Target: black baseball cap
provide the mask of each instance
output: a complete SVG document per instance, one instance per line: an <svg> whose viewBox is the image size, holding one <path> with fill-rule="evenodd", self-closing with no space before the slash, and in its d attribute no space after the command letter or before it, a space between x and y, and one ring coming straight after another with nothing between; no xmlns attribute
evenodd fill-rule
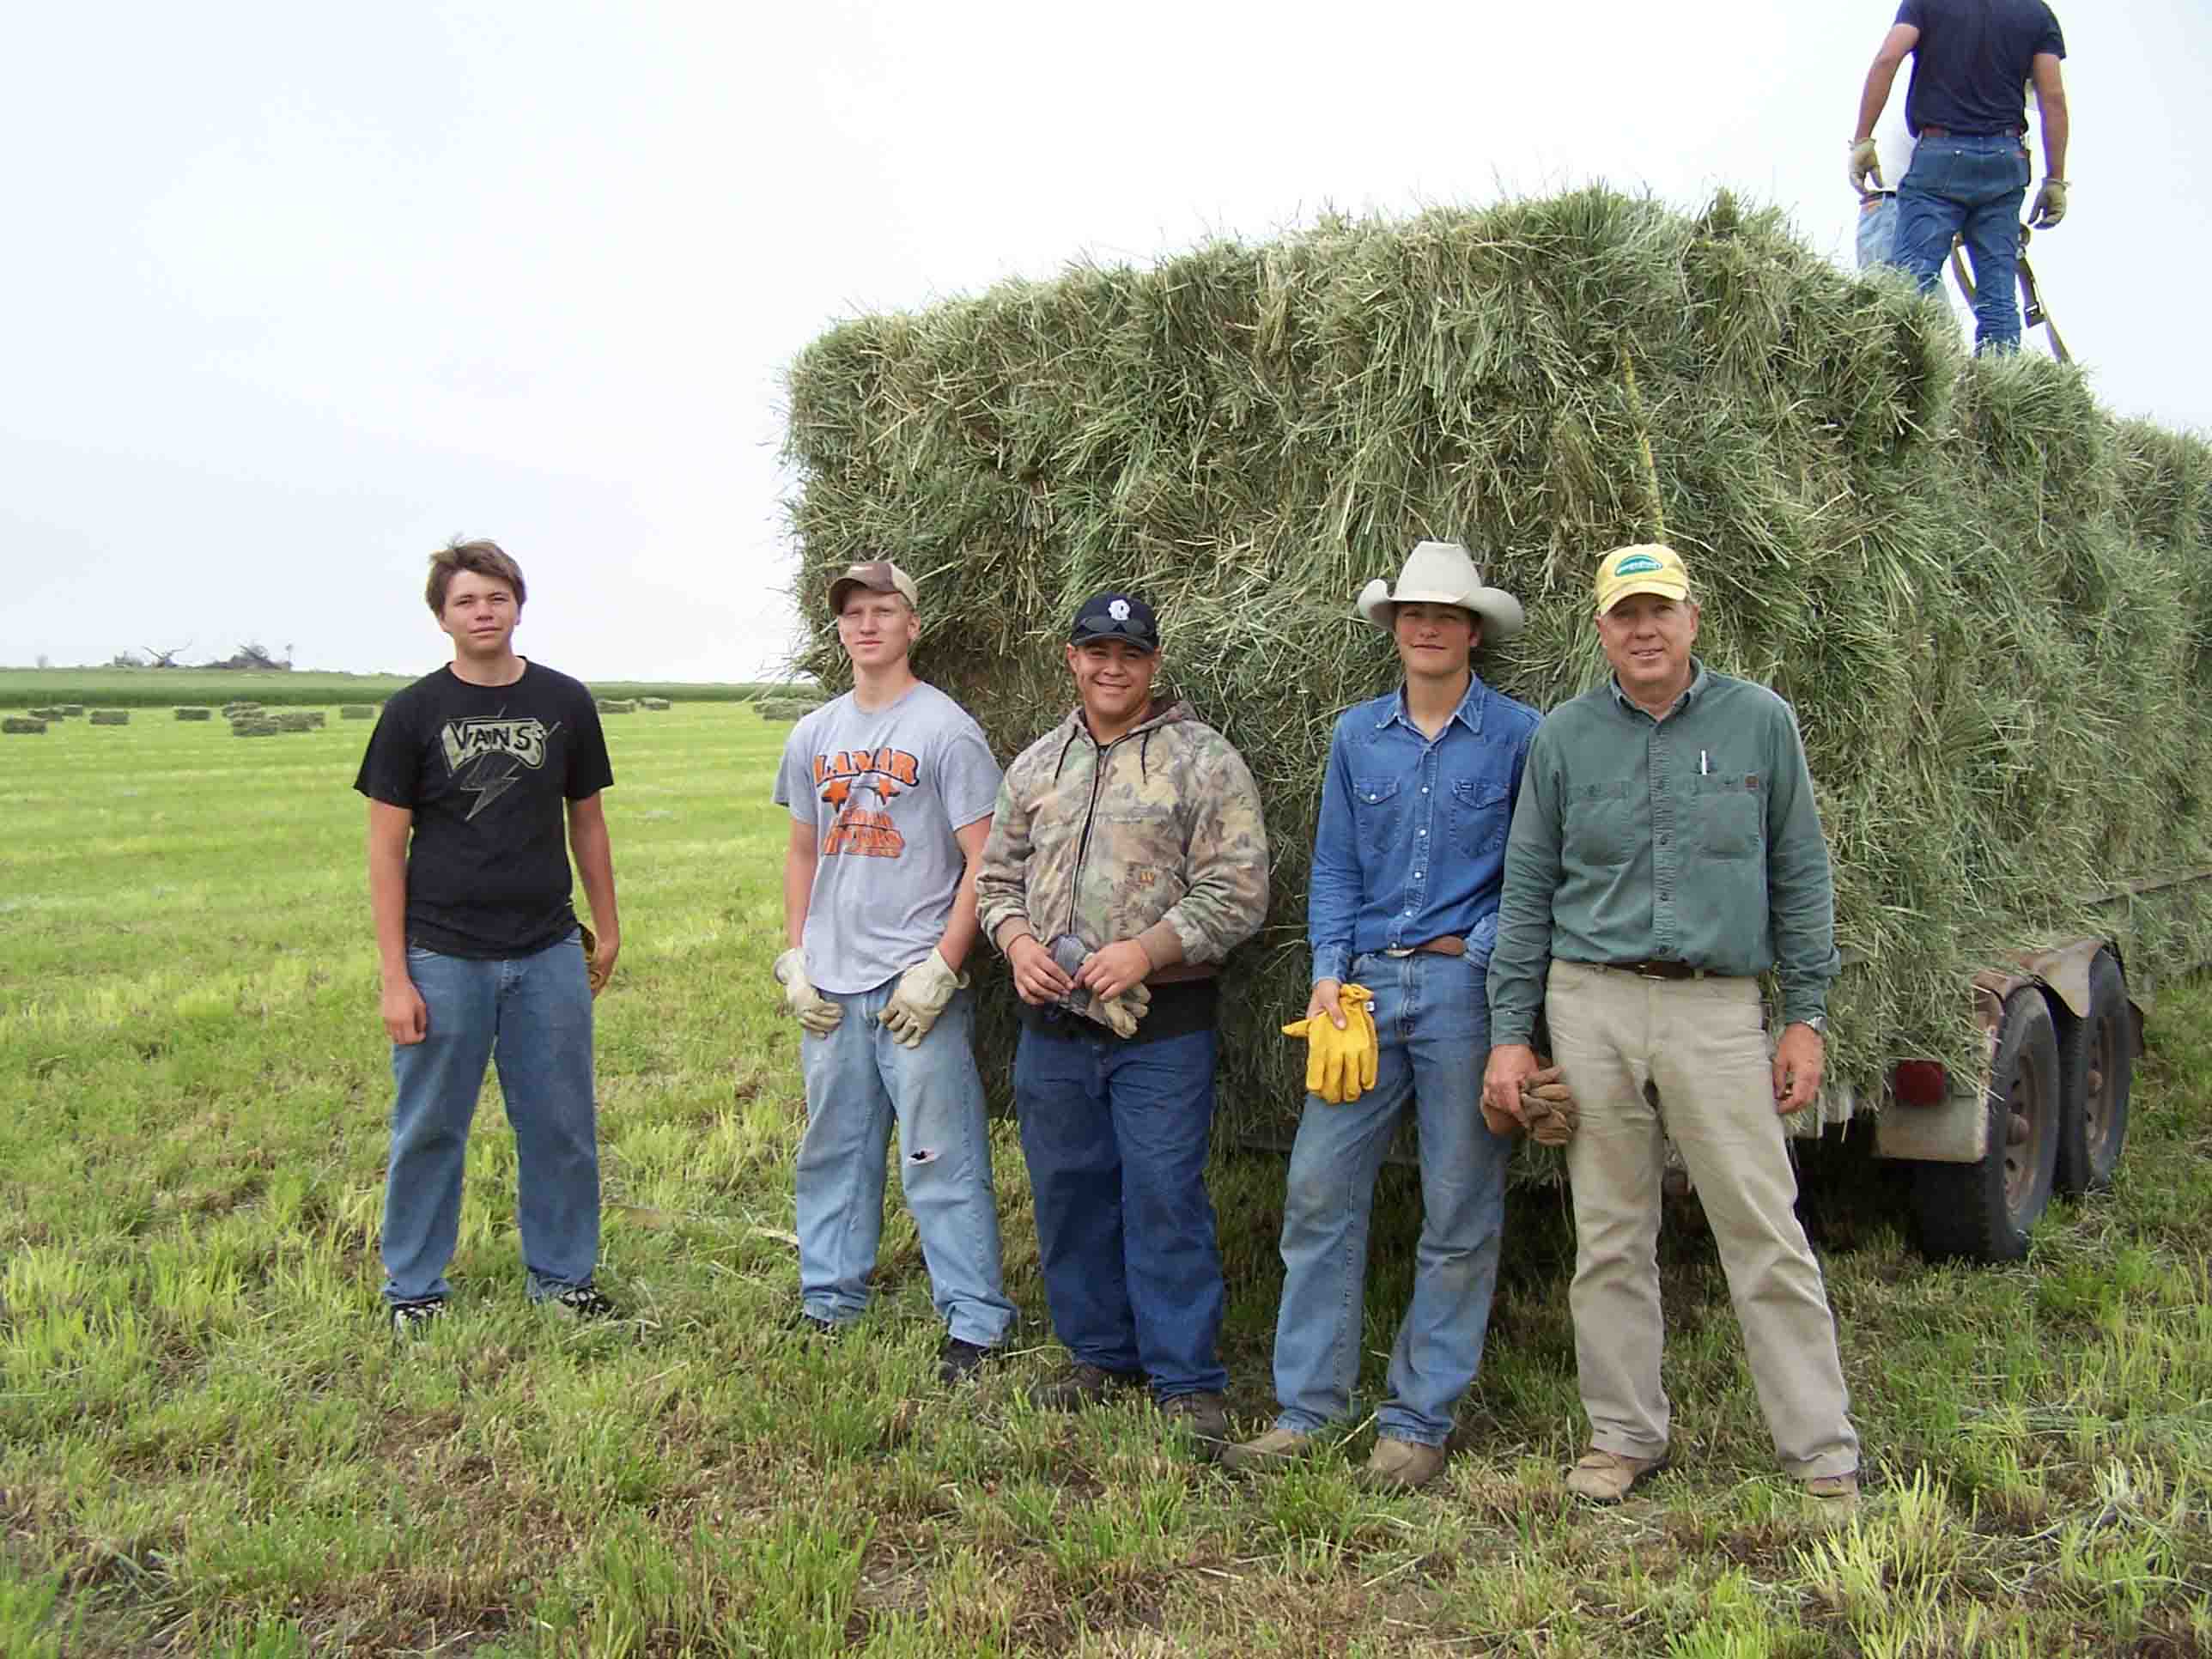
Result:
<svg viewBox="0 0 2212 1659"><path fill-rule="evenodd" d="M1157 653L1160 644L1157 619L1152 609L1142 600L1127 593L1109 591L1092 597L1079 608L1069 637L1070 644L1079 645L1097 640L1119 639L1147 653Z"/></svg>

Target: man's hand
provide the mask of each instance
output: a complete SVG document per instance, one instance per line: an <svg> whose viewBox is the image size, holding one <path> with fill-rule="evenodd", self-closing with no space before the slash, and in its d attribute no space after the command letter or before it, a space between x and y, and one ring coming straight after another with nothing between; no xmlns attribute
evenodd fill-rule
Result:
<svg viewBox="0 0 2212 1659"><path fill-rule="evenodd" d="M609 983L619 951L619 934L611 932L604 937L596 934L589 926L580 925L580 940L586 963L587 982L591 994L594 999Z"/></svg>
<svg viewBox="0 0 2212 1659"><path fill-rule="evenodd" d="M2031 210L2029 222L2031 228L2044 229L2054 227L2064 218L2068 204L2068 183L2063 178L2047 177L2036 195Z"/></svg>
<svg viewBox="0 0 2212 1659"><path fill-rule="evenodd" d="M427 1006L410 978L402 977L395 982L386 982L381 994L380 1012L390 1039L396 1046L410 1046L422 1042L427 1032Z"/></svg>
<svg viewBox="0 0 2212 1659"><path fill-rule="evenodd" d="M963 981L933 947L923 959L902 975L890 1000L878 1017L902 1047L917 1047Z"/></svg>
<svg viewBox="0 0 2212 1659"><path fill-rule="evenodd" d="M805 973L802 950L793 946L780 955L774 964L774 976L784 988L786 1008L810 1035L824 1037L836 1030L845 1014L842 1005L822 996L811 985Z"/></svg>
<svg viewBox="0 0 2212 1659"><path fill-rule="evenodd" d="M1778 1114L1791 1115L1812 1103L1818 1092L1824 1073L1825 1044L1820 1034L1801 1021L1787 1025L1778 1044L1772 1064L1772 1077Z"/></svg>
<svg viewBox="0 0 2212 1659"><path fill-rule="evenodd" d="M1074 982L1109 1001L1144 981L1154 967L1140 942L1132 939L1106 945L1089 955L1074 977Z"/></svg>
<svg viewBox="0 0 2212 1659"><path fill-rule="evenodd" d="M1867 180L1871 176L1875 190L1887 188L1880 168L1876 141L1871 136L1856 141L1851 146L1849 167L1850 181L1853 188L1863 197L1869 193Z"/></svg>
<svg viewBox="0 0 2212 1659"><path fill-rule="evenodd" d="M1034 935L1024 935L1013 940L1006 950L1018 994L1025 1003L1042 1007L1056 1002L1073 988L1074 981L1054 960L1050 952Z"/></svg>
<svg viewBox="0 0 2212 1659"><path fill-rule="evenodd" d="M1340 981L1333 978L1322 978L1314 982L1306 1011L1307 1018L1326 1014L1339 1030L1346 1029L1346 1018L1340 1005Z"/></svg>
<svg viewBox="0 0 2212 1659"><path fill-rule="evenodd" d="M1498 1044L1492 1048L1484 1078L1481 1101L1485 1121L1493 1133L1505 1133L1527 1122L1527 1110L1521 1097L1523 1085L1531 1081L1540 1068L1533 1048L1524 1043Z"/></svg>

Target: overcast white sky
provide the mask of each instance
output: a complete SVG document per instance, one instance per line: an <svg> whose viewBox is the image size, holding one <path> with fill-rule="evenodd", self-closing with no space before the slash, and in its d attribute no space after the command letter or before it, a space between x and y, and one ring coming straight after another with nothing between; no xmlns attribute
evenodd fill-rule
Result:
<svg viewBox="0 0 2212 1659"><path fill-rule="evenodd" d="M1103 6L817 0L762 9L726 3L126 3L13 12L0 95L11 234L0 278L8 349L0 388L0 664L101 662L118 648L187 645L192 660L258 639L312 668L422 672L445 658L418 594L425 554L455 532L500 538L532 582L519 648L586 678L741 678L775 665L791 633L777 450L780 368L832 319L1053 272L1075 256L1145 260L1223 231L1252 239L1308 222L1323 206L1393 212L1603 179L1696 207L1720 184L1787 207L1812 240L1848 264L1855 204L1843 176L1858 88L1894 5L1753 0L1491 7L1135 0ZM2071 213L2034 251L2053 314L2111 407L2185 428L2212 428L2205 283L2212 262L2212 148L2203 112L2212 19L2206 0L2059 4L2074 122Z"/></svg>

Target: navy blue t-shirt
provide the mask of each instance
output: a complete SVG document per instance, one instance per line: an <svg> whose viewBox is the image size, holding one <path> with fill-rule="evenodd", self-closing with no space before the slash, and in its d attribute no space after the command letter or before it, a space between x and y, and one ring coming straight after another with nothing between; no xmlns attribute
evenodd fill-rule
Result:
<svg viewBox="0 0 2212 1659"><path fill-rule="evenodd" d="M446 955L482 959L525 956L552 946L576 927L563 803L589 798L613 782L596 702L581 682L528 662L520 678L502 687L472 684L441 667L389 699L369 741L355 787L362 795L413 812L407 871L406 933L409 942Z"/></svg>
<svg viewBox="0 0 2212 1659"><path fill-rule="evenodd" d="M1993 135L2026 132L2026 91L2033 57L2046 52L2063 59L2066 54L2059 24L2044 0L1902 0L1894 21L1919 30L1906 106L1909 130L1917 136L1931 125L1957 135Z"/></svg>

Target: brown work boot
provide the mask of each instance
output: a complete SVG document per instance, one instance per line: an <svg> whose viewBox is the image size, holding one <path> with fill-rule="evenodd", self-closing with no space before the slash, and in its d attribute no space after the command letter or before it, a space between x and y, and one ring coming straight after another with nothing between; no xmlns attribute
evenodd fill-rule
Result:
<svg viewBox="0 0 2212 1659"><path fill-rule="evenodd" d="M1857 1511L1858 1482L1856 1471L1836 1475L1809 1477L1802 1481L1803 1491L1819 1515L1826 1519L1839 1522L1849 1519Z"/></svg>
<svg viewBox="0 0 2212 1659"><path fill-rule="evenodd" d="M1388 1437L1378 1437L1370 1457L1357 1477L1364 1486L1378 1490L1413 1490L1426 1485L1440 1473L1445 1462L1445 1449Z"/></svg>
<svg viewBox="0 0 2212 1659"><path fill-rule="evenodd" d="M1224 1468L1236 1473L1270 1473L1279 1471L1312 1452L1314 1437L1309 1434L1278 1427L1273 1428L1250 1442L1224 1446L1217 1459Z"/></svg>
<svg viewBox="0 0 2212 1659"><path fill-rule="evenodd" d="M1621 1502L1637 1485L1668 1468L1668 1457L1635 1458L1592 1447L1566 1478L1566 1486L1573 1493L1595 1504L1611 1504Z"/></svg>
<svg viewBox="0 0 2212 1659"><path fill-rule="evenodd" d="M1202 1391L1169 1396L1159 1402L1159 1412L1172 1425L1179 1423L1188 1426L1201 1459L1209 1461L1217 1455L1228 1439L1229 1427L1224 1395L1218 1392Z"/></svg>
<svg viewBox="0 0 2212 1659"><path fill-rule="evenodd" d="M1144 1380L1141 1372L1115 1372L1087 1362L1073 1361L1059 1376L1033 1388L1029 1394L1031 1403L1042 1410L1079 1411L1104 1401L1114 1389L1137 1385Z"/></svg>

